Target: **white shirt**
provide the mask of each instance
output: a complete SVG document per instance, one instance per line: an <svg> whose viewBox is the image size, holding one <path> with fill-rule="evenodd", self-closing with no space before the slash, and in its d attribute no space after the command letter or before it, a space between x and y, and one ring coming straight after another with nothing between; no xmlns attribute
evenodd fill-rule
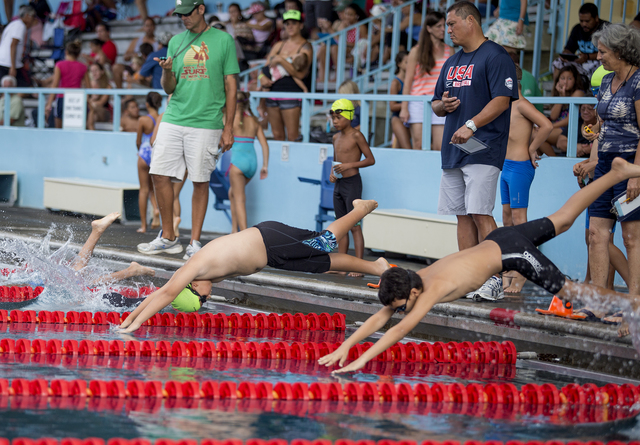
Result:
<svg viewBox="0 0 640 445"><path fill-rule="evenodd" d="M23 61L22 63L26 34L27 28L25 24L21 19L17 19L6 26L2 34L0 42L0 66L11 67L11 44L14 39L19 40L16 52L15 69L23 68Z"/></svg>

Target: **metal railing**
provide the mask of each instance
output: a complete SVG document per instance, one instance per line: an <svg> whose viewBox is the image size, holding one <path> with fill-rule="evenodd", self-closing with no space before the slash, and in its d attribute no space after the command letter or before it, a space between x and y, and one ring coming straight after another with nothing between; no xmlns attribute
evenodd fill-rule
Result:
<svg viewBox="0 0 640 445"><path fill-rule="evenodd" d="M371 107L375 107L375 102L423 102L423 129L422 134L423 150L430 150L431 132L431 96L410 96L383 94L373 95L369 94L343 95L332 93L276 93L280 99L301 99L301 131L303 142L308 143L311 127L311 119L314 113L314 101L319 100L329 103L341 98L346 98L353 101L360 101L361 111L361 131L365 136L376 133L378 123L374 112L370 113ZM534 104L557 104L568 105L569 109L568 140L567 157L576 157L576 152L578 131L579 107L583 104L597 104L596 99L589 97L528 97L529 101ZM123 95L145 96L148 92L155 91L166 96L162 90L94 89L83 90L87 95L92 94L108 95L113 96L113 132L120 132L121 101ZM45 104L48 94L63 94L70 90L46 88L39 89L29 88L0 88L0 93L37 95L38 106L37 115L37 128L45 128ZM255 109L260 98L272 97L274 93L266 92L251 92L251 107ZM390 131L390 117L388 113L384 119L385 135ZM5 100L4 116L10 116L10 100ZM387 146L389 139L385 138L380 148ZM4 127L10 127L9 119L4 119ZM329 109L328 107L320 112L323 116Z"/></svg>
<svg viewBox="0 0 640 445"><path fill-rule="evenodd" d="M91 95L106 95L113 96L112 104L113 110L113 132L120 132L120 125L122 106L122 96L145 96L150 92L156 92L164 96L168 96L163 90L145 89L73 89L51 88L0 88L0 94L9 93L9 97L13 94L20 94L37 95L37 118L36 122L37 128L45 128L45 107L49 94L56 94L72 93L81 91L88 97ZM10 126L9 119L5 118L10 115L10 100L5 99L4 110L4 127Z"/></svg>

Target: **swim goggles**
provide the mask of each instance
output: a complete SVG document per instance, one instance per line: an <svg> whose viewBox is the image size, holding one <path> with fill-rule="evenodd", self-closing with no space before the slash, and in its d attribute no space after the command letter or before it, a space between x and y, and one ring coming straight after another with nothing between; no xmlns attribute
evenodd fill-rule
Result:
<svg viewBox="0 0 640 445"><path fill-rule="evenodd" d="M191 283L189 283L185 288L192 292L195 296L197 296L202 306L206 301L206 296L203 296L197 291L193 288Z"/></svg>
<svg viewBox="0 0 640 445"><path fill-rule="evenodd" d="M395 307L394 314L400 313L402 312L403 314L406 310L407 305L409 300L409 298L408 297L403 305L396 308Z"/></svg>
<svg viewBox="0 0 640 445"><path fill-rule="evenodd" d="M354 110L342 109L337 109L335 110L330 110L329 112L330 116L339 115L341 115L346 112L351 113L351 119L352 121ZM345 117L346 119L346 116L342 116Z"/></svg>

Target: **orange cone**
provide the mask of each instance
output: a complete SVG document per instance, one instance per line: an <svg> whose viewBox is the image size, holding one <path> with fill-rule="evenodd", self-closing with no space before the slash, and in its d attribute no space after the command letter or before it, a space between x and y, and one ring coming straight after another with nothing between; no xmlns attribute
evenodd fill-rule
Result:
<svg viewBox="0 0 640 445"><path fill-rule="evenodd" d="M566 318L577 319L582 319L587 316L584 314L573 314L573 307L571 301L566 301L564 302L556 296L554 294L551 304L547 310L539 309L534 309L538 312L545 315L553 315Z"/></svg>

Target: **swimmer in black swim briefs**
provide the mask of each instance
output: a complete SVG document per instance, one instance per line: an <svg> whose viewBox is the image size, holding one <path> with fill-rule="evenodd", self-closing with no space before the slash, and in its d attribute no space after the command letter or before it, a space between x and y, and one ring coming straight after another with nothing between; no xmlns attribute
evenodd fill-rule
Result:
<svg viewBox="0 0 640 445"><path fill-rule="evenodd" d="M383 327L396 311L406 315L399 323L391 328L369 349L357 359L333 373L349 372L362 368L367 362L398 342L420 322L435 304L453 301L480 287L491 276L507 270L516 270L528 279L565 300L575 300L585 297L600 303L622 302L636 312L640 306L640 297L622 294L592 285L573 282L567 279L550 260L538 250L537 246L568 230L579 215L607 189L624 180L634 177L640 177L640 167L618 157L613 163L611 171L577 192L555 213L546 218L538 219L518 226L498 228L491 233L477 246L452 254L417 272L399 268L392 268L383 273L380 280L379 295L383 308L371 317L334 352L320 359L320 363L329 366L337 362L343 367L350 348Z"/></svg>
<svg viewBox="0 0 640 445"><path fill-rule="evenodd" d="M354 225L377 207L377 203L372 200L355 200L353 211L331 223L324 232L318 233L292 227L276 222L265 222L242 231L215 239L207 244L176 272L166 285L150 295L129 316L120 326L122 332L131 332L136 330L148 319L174 301L188 284L200 295L208 296L213 282L219 282L227 278L254 274L267 266L287 270L320 273L328 271L355 271L378 276L390 267L384 257L374 261L368 261L332 251L337 245L336 240L344 236Z"/></svg>

